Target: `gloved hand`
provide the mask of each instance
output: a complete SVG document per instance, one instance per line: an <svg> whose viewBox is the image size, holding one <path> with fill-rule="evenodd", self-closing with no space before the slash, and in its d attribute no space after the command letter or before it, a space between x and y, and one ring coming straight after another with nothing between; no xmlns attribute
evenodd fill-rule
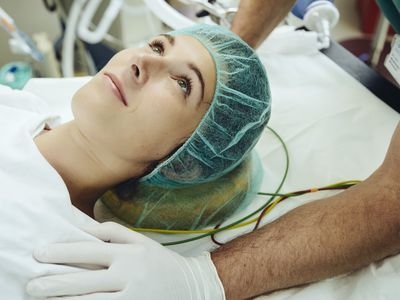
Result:
<svg viewBox="0 0 400 300"><path fill-rule="evenodd" d="M103 300L168 299L174 300L181 299L225 299L224 290L210 257L209 253L196 257L190 257L186 258L166 248L154 241L142 235L115 223L107 222L83 230L104 241L103 243L87 242L53 244L34 252L34 256L39 262L49 263L102 266L104 268L97 270L90 270L74 273L48 276L34 279L27 284L27 293L36 297L44 297L48 299L79 300Z"/></svg>

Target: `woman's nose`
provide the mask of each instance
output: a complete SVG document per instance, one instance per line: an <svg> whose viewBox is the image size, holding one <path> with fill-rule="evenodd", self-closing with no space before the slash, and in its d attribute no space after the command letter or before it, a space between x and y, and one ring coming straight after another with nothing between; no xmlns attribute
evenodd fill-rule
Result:
<svg viewBox="0 0 400 300"><path fill-rule="evenodd" d="M153 55L142 54L137 56L133 63L131 65L131 72L133 79L137 84L142 85L146 83L150 77L154 76L161 73L161 71L164 67L164 62L162 61L162 57L157 56Z"/></svg>
<svg viewBox="0 0 400 300"><path fill-rule="evenodd" d="M143 68L138 68L140 67L136 64L132 64L131 67L131 73L134 80L134 82L139 84L143 83L144 79L144 75Z"/></svg>

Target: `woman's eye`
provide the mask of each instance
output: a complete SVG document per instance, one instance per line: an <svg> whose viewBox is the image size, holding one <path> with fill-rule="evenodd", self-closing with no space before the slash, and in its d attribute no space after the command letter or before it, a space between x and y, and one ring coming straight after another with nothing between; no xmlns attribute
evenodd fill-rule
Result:
<svg viewBox="0 0 400 300"><path fill-rule="evenodd" d="M192 83L191 78L187 77L184 75L182 75L181 78L176 80L177 82L177 83L183 92L185 96L185 97L190 95L192 87Z"/></svg>
<svg viewBox="0 0 400 300"><path fill-rule="evenodd" d="M164 51L164 46L163 42L156 40L149 43L149 47L150 47L152 51L159 55L163 55Z"/></svg>
<svg viewBox="0 0 400 300"><path fill-rule="evenodd" d="M178 84L185 94L187 94L189 89L188 84L185 80L180 79L178 80L177 81Z"/></svg>
<svg viewBox="0 0 400 300"><path fill-rule="evenodd" d="M160 47L156 46L155 47L153 46L152 48L153 52L154 52L160 55L162 54L162 51Z"/></svg>

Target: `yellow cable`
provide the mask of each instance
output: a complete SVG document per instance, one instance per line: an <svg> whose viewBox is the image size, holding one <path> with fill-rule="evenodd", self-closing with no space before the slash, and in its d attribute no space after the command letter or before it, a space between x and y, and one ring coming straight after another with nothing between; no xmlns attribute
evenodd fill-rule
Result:
<svg viewBox="0 0 400 300"><path fill-rule="evenodd" d="M210 233L215 231L215 229L191 230L176 230L160 229L142 228L138 228L129 226L129 228L135 231L144 232L160 233L167 234L195 234ZM349 180L345 181L339 182L319 188L311 188L309 191L314 192L322 190L320 189L337 187L349 184L356 184L362 181L357 180ZM252 219L230 227L225 230L230 230L240 228L256 222L260 218L259 216ZM265 217L280 201L284 198L284 196L281 196L270 204L269 204L268 208L264 213L261 218ZM292 193L285 194L285 197L292 195L290 196L301 196Z"/></svg>

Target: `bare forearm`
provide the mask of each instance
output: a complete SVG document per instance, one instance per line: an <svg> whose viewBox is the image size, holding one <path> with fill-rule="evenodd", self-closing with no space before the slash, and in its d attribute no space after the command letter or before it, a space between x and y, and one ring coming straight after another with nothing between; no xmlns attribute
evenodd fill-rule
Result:
<svg viewBox="0 0 400 300"><path fill-rule="evenodd" d="M262 42L287 14L296 0L241 0L240 3L239 10L234 19L231 30L240 36L245 41L254 48L258 47Z"/></svg>
<svg viewBox="0 0 400 300"><path fill-rule="evenodd" d="M372 262L394 254L400 252L399 225L400 208L397 190L390 184L384 181L375 179L381 175L377 173L364 182L342 193L330 198L305 205L294 210L279 219L257 231L242 237L222 247L212 254L212 258L215 264L226 291L227 299L241 299L296 285L312 282L348 272L364 266Z"/></svg>

